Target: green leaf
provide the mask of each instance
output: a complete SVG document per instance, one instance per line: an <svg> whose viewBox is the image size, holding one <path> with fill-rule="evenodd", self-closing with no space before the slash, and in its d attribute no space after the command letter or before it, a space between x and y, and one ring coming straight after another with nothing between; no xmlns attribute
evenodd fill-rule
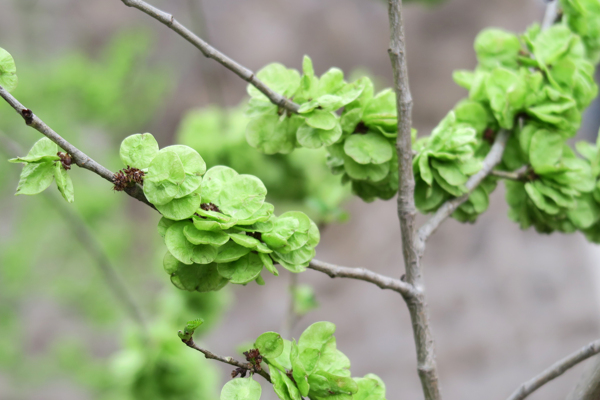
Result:
<svg viewBox="0 0 600 400"><path fill-rule="evenodd" d="M208 203L219 204L220 197L221 193L229 181L239 175L234 169L221 165L210 168L205 175L201 187L202 203Z"/></svg>
<svg viewBox="0 0 600 400"><path fill-rule="evenodd" d="M250 217L261 208L264 202L267 192L266 188L260 179L252 175L238 175L229 180L219 195L218 205L221 211L237 219L245 219Z"/></svg>
<svg viewBox="0 0 600 400"><path fill-rule="evenodd" d="M303 118L297 116L285 117L282 119L276 114L272 115L263 115L250 121L246 128L246 137L248 144L266 154L274 154L278 153L287 154L294 150L297 141L296 137L296 133L300 125L304 123Z"/></svg>
<svg viewBox="0 0 600 400"><path fill-rule="evenodd" d="M292 294L294 302L294 307L295 313L302 316L315 309L319 307L313 288L309 285L297 285L293 290Z"/></svg>
<svg viewBox="0 0 600 400"><path fill-rule="evenodd" d="M275 267L271 258L268 254L262 252L258 254L262 262L264 267L271 273L275 276L279 275L278 271Z"/></svg>
<svg viewBox="0 0 600 400"><path fill-rule="evenodd" d="M172 145L161 149L159 153L167 152L171 151L178 155L182 163L185 174L199 176L203 175L206 171L206 163L197 151L192 148L188 146L182 145Z"/></svg>
<svg viewBox="0 0 600 400"><path fill-rule="evenodd" d="M157 154L149 165L148 172L144 179L143 189L145 194L149 201L156 205L163 205L175 198L179 191L179 185L184 182L186 175L184 171L182 162L177 154L170 151Z"/></svg>
<svg viewBox="0 0 600 400"><path fill-rule="evenodd" d="M202 265L197 264L187 265L180 263L177 272L170 278L174 284L174 280L178 280L181 287L185 290L202 292L217 291L224 287L229 281L218 274L217 264L213 263Z"/></svg>
<svg viewBox="0 0 600 400"><path fill-rule="evenodd" d="M165 237L167 229L173 224L177 222L164 217L162 217L159 222L158 225L158 229L159 235L163 238Z"/></svg>
<svg viewBox="0 0 600 400"><path fill-rule="evenodd" d="M558 133L540 129L535 132L532 137L529 148L529 157L531 164L535 170L538 168L546 166L553 166L559 162L563 154L564 140L560 134Z"/></svg>
<svg viewBox="0 0 600 400"><path fill-rule="evenodd" d="M164 216L172 220L182 220L189 219L196 211L200 207L201 199L200 195L197 193L192 193L179 199L175 198L169 202L163 205L155 204L158 211Z"/></svg>
<svg viewBox="0 0 600 400"><path fill-rule="evenodd" d="M262 334L256 339L255 343L255 347L259 350L261 355L267 358L271 359L271 358L275 359L283 353L284 347L284 343L281 335L275 332L267 332Z"/></svg>
<svg viewBox="0 0 600 400"><path fill-rule="evenodd" d="M57 145L48 138L44 137L36 142L25 157L21 157L10 159L9 162L14 163L34 163L55 161L61 159L57 154L59 149Z"/></svg>
<svg viewBox="0 0 600 400"><path fill-rule="evenodd" d="M359 164L382 164L392 159L393 153L393 149L388 140L378 133L371 132L363 135L351 135L344 143L344 152Z"/></svg>
<svg viewBox="0 0 600 400"><path fill-rule="evenodd" d="M374 164L360 164L354 161L350 156L344 155L344 167L346 172L351 178L359 180L369 180L373 182L377 182L383 180L388 175L390 168L390 163Z"/></svg>
<svg viewBox="0 0 600 400"><path fill-rule="evenodd" d="M189 221L181 221L173 224L167 229L165 237L165 243L168 249L174 257L183 263L189 265L193 264L192 258L194 257L194 249L197 246L188 241L184 233L184 228L193 224Z"/></svg>
<svg viewBox="0 0 600 400"><path fill-rule="evenodd" d="M54 170L54 176L58 189L65 200L70 203L74 203L74 196L73 183L71 178L68 174L66 169L63 168L61 162L56 162Z"/></svg>
<svg viewBox="0 0 600 400"><path fill-rule="evenodd" d="M306 148L315 149L319 148L323 146L328 146L338 141L342 135L342 128L336 120L336 123L332 129L327 130L314 128L307 124L301 125L297 131L297 139L300 144Z"/></svg>
<svg viewBox="0 0 600 400"><path fill-rule="evenodd" d="M259 79L274 91L286 97L291 97L296 91L300 84L300 76L299 72L293 69L287 69L284 65L277 63L273 63L266 66L256 73L257 79ZM248 85L248 94L254 98L267 99L266 96L252 85Z"/></svg>
<svg viewBox="0 0 600 400"><path fill-rule="evenodd" d="M143 134L136 134L129 136L122 141L120 148L120 157L124 165L128 165L140 169L144 169L148 168L150 164L159 151L159 147L157 142L153 135L149 133L145 133Z"/></svg>
<svg viewBox="0 0 600 400"><path fill-rule="evenodd" d="M281 372L274 367L269 364L269 369L271 373L271 379L273 384L273 388L278 397L282 400L303 400L296 386L287 375Z"/></svg>
<svg viewBox="0 0 600 400"><path fill-rule="evenodd" d="M227 279L232 283L237 284L245 284L256 279L262 270L263 264L260 258L257 254L251 253L250 254L230 263L226 263L218 264L218 270L220 275Z"/></svg>
<svg viewBox="0 0 600 400"><path fill-rule="evenodd" d="M180 261L175 258L168 250L163 258L163 268L167 274L171 275L176 273L179 267Z"/></svg>
<svg viewBox="0 0 600 400"><path fill-rule="evenodd" d="M322 75L319 80L319 87L318 92L321 94L334 93L343 88L345 84L344 79L344 72L337 68L330 68L327 72Z"/></svg>
<svg viewBox="0 0 600 400"><path fill-rule="evenodd" d="M241 246L233 241L228 241L226 244L218 248L218 253L215 259L215 263L228 263L239 259L249 253L251 250L245 247Z"/></svg>
<svg viewBox="0 0 600 400"><path fill-rule="evenodd" d="M15 62L12 56L4 49L0 47L0 84L3 88L9 92L12 92L16 87L18 83L18 79L16 73L16 67Z"/></svg>
<svg viewBox="0 0 600 400"><path fill-rule="evenodd" d="M184 226L184 234L190 243L197 245L206 244L217 246L222 246L229 241L229 234L221 231L199 230L194 226L190 225Z"/></svg>
<svg viewBox="0 0 600 400"><path fill-rule="evenodd" d="M323 130L333 130L338 123L338 118L335 113L329 111L319 110L314 110L311 114L307 115L306 122L307 125L313 128Z"/></svg>
<svg viewBox="0 0 600 400"><path fill-rule="evenodd" d="M511 68L517 68L517 59L521 46L519 38L513 34L500 29L488 28L479 33L475 41L474 45L478 60L483 68L492 68L498 66L503 66Z"/></svg>
<svg viewBox="0 0 600 400"><path fill-rule="evenodd" d="M183 341L186 342L190 341L196 329L201 326L204 322L205 321L200 318L199 319L188 321L182 332L181 329L178 333L179 338Z"/></svg>
<svg viewBox="0 0 600 400"><path fill-rule="evenodd" d="M336 328L335 324L325 321L313 323L301 334L298 344L299 350L302 351L309 348L318 350L320 351L323 347L331 338L335 332Z"/></svg>
<svg viewBox="0 0 600 400"><path fill-rule="evenodd" d="M145 195L150 202L156 206L159 205L164 205L168 203L173 200L179 191L179 186L175 184L168 181L156 182L149 180L145 179L144 181L143 190Z"/></svg>
<svg viewBox="0 0 600 400"><path fill-rule="evenodd" d="M259 400L261 395L262 390L260 384L251 378L236 378L227 382L222 389L220 397L220 400Z"/></svg>
<svg viewBox="0 0 600 400"><path fill-rule="evenodd" d="M34 195L41 192L50 186L54 177L54 167L52 162L47 162L43 163L33 163L24 165L20 177L16 193L15 195Z"/></svg>
<svg viewBox="0 0 600 400"><path fill-rule="evenodd" d="M449 185L456 186L461 186L467 182L468 178L461 170L458 164L454 162L444 162L433 159L431 164L436 170L439 174Z"/></svg>
<svg viewBox="0 0 600 400"><path fill-rule="evenodd" d="M353 395L353 400L385 400L386 390L384 382L377 375L373 374L368 374L361 378L354 378L354 379L358 386L358 392Z"/></svg>

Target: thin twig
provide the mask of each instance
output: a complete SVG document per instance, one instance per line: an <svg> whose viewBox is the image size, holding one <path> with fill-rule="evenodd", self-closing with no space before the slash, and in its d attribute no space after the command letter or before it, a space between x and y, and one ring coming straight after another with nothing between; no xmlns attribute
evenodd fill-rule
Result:
<svg viewBox="0 0 600 400"><path fill-rule="evenodd" d="M362 268L353 268L340 266L314 259L309 264L308 268L327 274L332 278L347 278L365 281L374 284L382 289L386 289L398 292L406 298L418 297L419 293L412 285L399 279L392 278L378 274L370 270Z"/></svg>
<svg viewBox="0 0 600 400"><path fill-rule="evenodd" d="M51 140L68 153L79 167L87 169L95 173L113 184L114 173L102 166L66 140L48 126L30 110L26 108L0 85L0 95L8 104L12 106L19 115L24 119L26 124L35 129ZM146 198L141 187L138 184L125 189L126 193L149 206L155 208Z"/></svg>
<svg viewBox="0 0 600 400"><path fill-rule="evenodd" d="M510 135L510 131L504 130L500 130L495 139L493 146L484 160L482 168L475 175L471 176L465 185L467 189L467 193L461 196L448 201L441 206L436 212L418 231L418 247L421 254L423 253L426 241L455 210L468 199L473 190L486 178L497 164L501 161L507 141Z"/></svg>
<svg viewBox="0 0 600 400"><path fill-rule="evenodd" d="M260 91L273 103L292 112L297 113L300 106L292 101L270 89L266 84L256 77L255 73L225 55L204 41L175 19L173 15L167 13L141 0L121 0L125 5L135 8L143 12L169 27L201 51L207 57L213 59L221 64L244 80L256 87Z"/></svg>
<svg viewBox="0 0 600 400"><path fill-rule="evenodd" d="M507 400L523 400L536 390L545 384L561 375L568 370L583 361L591 357L596 354L600 353L600 340L597 340L590 343L577 351L557 362L537 376L522 384Z"/></svg>
<svg viewBox="0 0 600 400"><path fill-rule="evenodd" d="M389 4L390 46L388 50L394 73L394 87L397 99L398 133L396 144L399 166L398 214L402 238L403 255L406 271L406 281L418 291L418 296L405 299L410 312L417 355L417 368L423 391L426 400L441 400L441 395L435 355L435 346L432 332L430 328L428 307L424 291L424 285L420 263L420 256L416 244L416 209L414 199L414 190L415 184L412 163L413 156L411 139L412 119L412 108L413 102L409 86L402 7L402 0L388 0Z"/></svg>
<svg viewBox="0 0 600 400"><path fill-rule="evenodd" d="M502 179L509 180L518 181L522 181L525 177L525 171L521 172L517 171L510 171L492 170L489 175L497 177Z"/></svg>
<svg viewBox="0 0 600 400"><path fill-rule="evenodd" d="M188 341L183 341L187 346L200 352L204 354L207 359L211 359L219 361L239 368L243 368L251 371L258 374L271 383L270 375L264 369L258 370L256 367L249 363L243 363L234 359L231 357L225 357L217 355L207 350L203 349L199 347L194 343L193 338Z"/></svg>
<svg viewBox="0 0 600 400"><path fill-rule="evenodd" d="M558 14L558 0L548 0L547 5L545 10L545 14L543 19L541 29L545 30L551 27L556 21Z"/></svg>
<svg viewBox="0 0 600 400"><path fill-rule="evenodd" d="M61 214L66 223L71 228L74 238L79 241L83 248L95 262L103 277L107 285L115 297L122 305L133 321L139 325L143 332L148 331L140 308L136 303L133 297L122 280L119 276L99 241L88 227L82 217L70 207L67 206L61 199L57 199L56 196L44 191L41 194L56 211ZM0 131L0 140L5 148L18 155L23 154L23 150L20 145L8 137L5 133Z"/></svg>

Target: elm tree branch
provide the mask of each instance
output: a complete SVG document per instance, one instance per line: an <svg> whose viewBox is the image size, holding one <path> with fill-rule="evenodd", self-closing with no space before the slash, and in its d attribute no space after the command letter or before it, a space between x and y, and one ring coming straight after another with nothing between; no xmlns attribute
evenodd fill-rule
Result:
<svg viewBox="0 0 600 400"><path fill-rule="evenodd" d="M507 141L511 131L504 130L500 130L497 135L490 151L484 160L482 168L475 175L471 176L465 185L467 189L467 193L459 197L449 200L441 206L431 218L418 230L418 242L417 244L420 254L424 253L425 244L428 239L451 214L462 204L467 201L470 195L473 191L491 172L496 165L501 161Z"/></svg>
<svg viewBox="0 0 600 400"><path fill-rule="evenodd" d="M600 340L596 340L588 344L582 348L554 364L537 376L522 384L507 400L523 400L536 390L545 384L558 377L574 366L600 352Z"/></svg>
<svg viewBox="0 0 600 400"><path fill-rule="evenodd" d="M251 364L247 363L243 363L234 359L231 357L225 357L217 355L207 350L203 349L199 347L194 343L193 338L188 341L183 341L187 346L200 352L204 354L205 358L210 359L216 360L236 367L241 368L247 369L253 372L258 374L271 383L270 375L263 369L259 370Z"/></svg>
<svg viewBox="0 0 600 400"><path fill-rule="evenodd" d="M429 316L428 307L423 288L422 269L420 265L420 255L417 250L416 223L416 209L414 199L414 192L415 184L412 165L413 158L411 132L412 126L412 111L413 101L410 91L407 66L406 51L401 0L388 0L388 8L390 31L390 46L388 51L394 72L394 87L396 95L398 122L398 135L396 143L399 165L399 176L398 213L402 238L403 255L406 271L406 281L418 291L419 295L411 298L405 298L410 313L417 354L417 368L423 391L426 400L440 400L441 396L435 354L435 348L433 336L429 324Z"/></svg>
<svg viewBox="0 0 600 400"><path fill-rule="evenodd" d="M30 110L26 108L0 85L0 95L23 118L27 125L35 129L51 140L68 153L79 167L87 169L93 172L112 183L114 179L114 173L99 164L59 135L47 125ZM155 208L146 198L141 187L136 185L126 189L127 194L153 208Z"/></svg>
<svg viewBox="0 0 600 400"><path fill-rule="evenodd" d="M339 266L314 259L309 264L308 268L327 274L332 278L349 278L369 282L381 288L396 291L406 298L418 297L419 293L413 286L399 279L395 279L382 275L376 273L370 270L363 268L354 268Z"/></svg>
<svg viewBox="0 0 600 400"><path fill-rule="evenodd" d="M270 89L266 84L256 77L255 73L230 58L216 49L200 38L174 18L174 16L163 11L141 0L121 0L126 6L133 7L143 12L162 23L177 33L201 51L207 58L211 58L218 62L241 78L254 86L266 96L268 97L271 102L292 112L297 113L299 109L299 105Z"/></svg>
<svg viewBox="0 0 600 400"><path fill-rule="evenodd" d="M70 154L77 165L91 171L112 183L114 174L67 141L48 126L39 118L19 102L0 85L0 96L6 100L25 120L26 124L37 130ZM309 268L328 274L331 277L341 277L361 280L372 283L383 289L393 290L403 295L407 302L420 303L422 294L409 283L387 277L363 268L351 268L334 265L316 260L312 260ZM191 347L204 353L207 358L215 359L236 366L245 368L248 366L236 361L215 355L208 351L186 343ZM128 194L156 210L156 209L146 198L141 187L135 186ZM257 372L269 380L268 374Z"/></svg>

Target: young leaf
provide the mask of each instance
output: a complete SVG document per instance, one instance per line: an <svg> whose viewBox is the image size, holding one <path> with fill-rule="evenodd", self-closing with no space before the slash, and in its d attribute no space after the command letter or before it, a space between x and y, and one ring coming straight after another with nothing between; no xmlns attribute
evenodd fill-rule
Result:
<svg viewBox="0 0 600 400"><path fill-rule="evenodd" d="M54 176L58 189L65 200L70 203L74 203L74 198L73 183L70 176L68 175L67 170L65 170L60 162L56 162L54 170Z"/></svg>
<svg viewBox="0 0 600 400"><path fill-rule="evenodd" d="M189 342L192 337L195 331L198 327L204 323L203 319L199 318L199 319L188 321L183 331L178 331L178 335L181 340L185 342Z"/></svg>
<svg viewBox="0 0 600 400"><path fill-rule="evenodd" d="M16 87L18 83L18 79L16 73L16 67L15 62L12 56L4 49L0 47L0 84L3 88L9 92L13 91Z"/></svg>
<svg viewBox="0 0 600 400"><path fill-rule="evenodd" d="M20 177L16 193L15 195L34 195L41 192L50 186L54 177L54 167L52 162L46 162L42 163L33 163L24 165Z"/></svg>
<svg viewBox="0 0 600 400"><path fill-rule="evenodd" d="M259 383L250 378L236 378L227 382L222 389L220 397L220 400L259 400L260 398L262 389Z"/></svg>
<svg viewBox="0 0 600 400"><path fill-rule="evenodd" d="M281 355L284 349L284 343L281 335L275 332L267 332L262 334L256 339L255 343L255 347L259 350L261 355L269 359L273 358L274 359Z"/></svg>
<svg viewBox="0 0 600 400"><path fill-rule="evenodd" d="M128 165L140 169L144 169L148 168L150 164L159 151L159 147L157 142L153 135L149 133L145 133L143 134L136 134L129 136L122 141L120 148L120 157L124 165Z"/></svg>

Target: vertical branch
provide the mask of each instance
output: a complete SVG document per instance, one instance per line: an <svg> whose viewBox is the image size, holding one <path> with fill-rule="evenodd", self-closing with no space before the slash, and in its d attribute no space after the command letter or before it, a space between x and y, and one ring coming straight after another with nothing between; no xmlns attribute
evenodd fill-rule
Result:
<svg viewBox="0 0 600 400"><path fill-rule="evenodd" d="M418 295L410 298L405 297L411 317L414 337L417 352L418 372L426 400L437 400L441 399L435 355L435 349L433 337L429 325L428 308L423 289L423 285L419 254L417 250L416 220L416 209L414 201L414 190L415 184L412 165L412 145L411 140L412 118L412 97L410 92L407 67L405 39L403 24L402 0L389 0L390 47L388 51L394 72L394 86L397 99L398 128L397 149L399 164L399 179L398 212L402 237L403 256L406 270L406 281L418 290Z"/></svg>

